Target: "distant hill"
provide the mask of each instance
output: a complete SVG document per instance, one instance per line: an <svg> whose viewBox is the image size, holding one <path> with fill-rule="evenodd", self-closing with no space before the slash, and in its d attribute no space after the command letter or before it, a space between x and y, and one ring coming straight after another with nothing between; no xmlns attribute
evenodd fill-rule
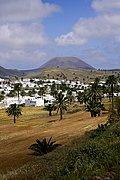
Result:
<svg viewBox="0 0 120 180"><path fill-rule="evenodd" d="M1 78L5 78L6 76L6 78L12 76L21 76L25 73L19 70L13 69L6 69L1 66L0 67L0 76Z"/></svg>
<svg viewBox="0 0 120 180"><path fill-rule="evenodd" d="M84 70L95 70L95 68L85 62L80 59L76 57L56 57L52 59L47 62L41 66L40 65L40 69L55 68L69 69Z"/></svg>
<svg viewBox="0 0 120 180"><path fill-rule="evenodd" d="M1 77L5 78L3 77L17 76L21 76L33 73L36 73L41 72L46 69L56 69L54 68L67 69L84 70L95 70L95 68L78 58L76 57L56 57L52 59L47 62L38 68L37 69L25 70L10 69L6 69L0 66L0 77Z"/></svg>

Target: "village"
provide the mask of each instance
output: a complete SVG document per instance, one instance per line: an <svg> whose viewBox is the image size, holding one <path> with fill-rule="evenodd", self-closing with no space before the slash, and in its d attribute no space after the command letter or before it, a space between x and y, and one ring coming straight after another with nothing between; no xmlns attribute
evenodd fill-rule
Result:
<svg viewBox="0 0 120 180"><path fill-rule="evenodd" d="M63 80L48 79L44 80L36 79L24 79L13 81L9 81L4 79L0 79L0 93L2 97L1 100L0 104L0 108L6 108L15 103L18 104L23 104L26 106L43 106L48 103L52 103L55 99L51 93L51 87L63 85L63 84L70 88L75 89L73 90L80 89L82 92L83 90L83 89L88 87L88 85L82 84L81 85L79 81L77 82L73 82L68 81L66 82ZM15 89L15 85L21 86L21 92L13 93ZM76 96L76 91L72 91L72 94L75 98ZM18 93L20 93L19 96L18 98ZM63 93L66 94L66 92Z"/></svg>
<svg viewBox="0 0 120 180"><path fill-rule="evenodd" d="M17 104L25 106L45 106L49 104L52 104L53 101L55 101L55 95L56 91L60 93L61 89L65 97L68 94L72 95L72 97L73 101L77 103L79 100L78 101L78 96L79 92L83 92L91 86L94 82L88 83L90 84L82 83L79 81L67 81L63 80L47 79L44 80L36 78L32 79L33 78L22 78L14 80L4 79L0 78L0 108L6 108L10 106L12 104ZM99 84L101 87L105 86L106 81L100 81ZM114 92L114 96L120 96L120 92ZM104 93L104 97L108 96L108 94ZM116 85L120 86L120 82Z"/></svg>

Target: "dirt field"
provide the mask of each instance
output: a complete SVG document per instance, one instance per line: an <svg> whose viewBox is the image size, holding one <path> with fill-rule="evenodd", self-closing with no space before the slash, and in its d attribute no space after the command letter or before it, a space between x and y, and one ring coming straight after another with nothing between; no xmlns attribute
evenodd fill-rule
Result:
<svg viewBox="0 0 120 180"><path fill-rule="evenodd" d="M14 126L13 121L13 119L9 117L5 114L4 110L0 110L0 173L4 173L11 170L11 169L15 169L20 167L26 163L32 161L35 157L30 155L31 151L27 148L33 143L34 143L37 138L40 139L47 137L48 138L52 136L54 140L56 140L58 143L65 144L71 141L75 137L83 135L85 131L88 131L97 127L98 124L106 122L107 118L107 114L105 114L100 117L92 118L90 117L90 113L81 111L73 114L66 114L64 115L64 119L60 121L59 116L54 114L52 117L48 117L48 112L41 110L41 108L36 107L32 107L30 108L24 108L23 112L21 113L23 114L18 120L17 118L17 122Z"/></svg>

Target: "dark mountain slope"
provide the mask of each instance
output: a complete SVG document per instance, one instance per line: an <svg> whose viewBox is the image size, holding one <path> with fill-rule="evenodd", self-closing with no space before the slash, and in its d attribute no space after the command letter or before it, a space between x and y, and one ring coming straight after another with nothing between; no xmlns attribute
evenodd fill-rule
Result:
<svg viewBox="0 0 120 180"><path fill-rule="evenodd" d="M0 77L4 77L2 78L13 76L22 76L24 73L21 71L14 69L6 69L1 66L0 67Z"/></svg>
<svg viewBox="0 0 120 180"><path fill-rule="evenodd" d="M84 70L92 70L96 69L94 68L80 59L75 57L56 57L52 59L47 62L40 67L40 69L53 68L58 68L69 69Z"/></svg>

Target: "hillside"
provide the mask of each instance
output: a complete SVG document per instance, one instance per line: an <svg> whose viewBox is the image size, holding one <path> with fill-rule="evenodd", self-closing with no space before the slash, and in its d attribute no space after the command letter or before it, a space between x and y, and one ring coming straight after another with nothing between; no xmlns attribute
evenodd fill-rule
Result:
<svg viewBox="0 0 120 180"><path fill-rule="evenodd" d="M76 57L56 57L50 60L40 67L42 69L51 68L55 68L70 69L74 69L79 70L77 69L82 70L92 70L96 69L94 68L85 62L80 59Z"/></svg>
<svg viewBox="0 0 120 180"><path fill-rule="evenodd" d="M25 76L30 77L49 78L62 79L75 80L83 80L83 78L86 82L89 81L94 80L95 77L99 77L104 79L107 76L115 73L116 75L120 73L119 72L118 70L97 70L93 67L80 59L76 57L56 57L48 61L44 64L38 68L34 69L26 70L8 69L6 69L0 66L0 77L3 78L14 76Z"/></svg>
<svg viewBox="0 0 120 180"><path fill-rule="evenodd" d="M72 69L77 70L95 70L95 68L85 62L80 59L76 57L55 57L48 61L44 64L38 68L36 69L26 70L22 71L26 74L40 73L45 70L48 69L70 69L74 70Z"/></svg>
<svg viewBox="0 0 120 180"><path fill-rule="evenodd" d="M19 70L13 69L6 69L1 66L0 67L0 76L1 78L5 78L6 76L6 78L12 76L22 76L23 74L23 72Z"/></svg>
<svg viewBox="0 0 120 180"><path fill-rule="evenodd" d="M61 80L63 79L68 80L72 80L74 81L79 80L81 82L87 82L85 83L89 82L94 81L95 78L98 77L102 80L105 80L109 75L113 75L118 76L119 74L119 72L113 71L90 70L82 70L68 69L52 68L48 68L50 69L45 69L40 72L32 73L27 75L26 77L29 78L37 78L35 77L42 79L56 79Z"/></svg>

